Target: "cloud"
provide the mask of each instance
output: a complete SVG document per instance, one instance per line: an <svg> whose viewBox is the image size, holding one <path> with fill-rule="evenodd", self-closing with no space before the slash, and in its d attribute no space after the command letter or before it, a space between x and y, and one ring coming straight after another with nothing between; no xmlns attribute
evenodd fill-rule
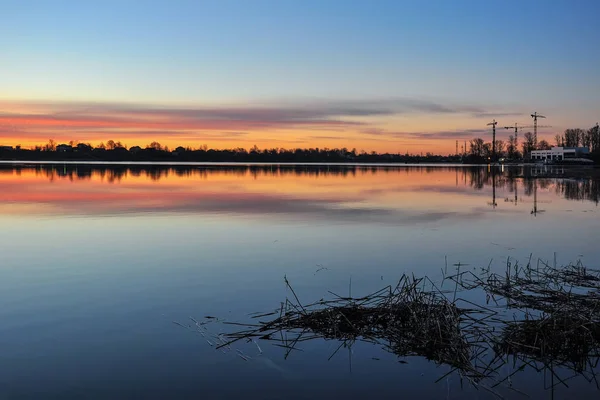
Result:
<svg viewBox="0 0 600 400"><path fill-rule="evenodd" d="M408 132L390 131L378 128L362 129L360 132L365 135L384 139L388 138L401 139L437 140L440 139L460 139L467 140L479 136L484 136L491 133L490 129L475 129L453 130L426 132Z"/></svg>
<svg viewBox="0 0 600 400"><path fill-rule="evenodd" d="M304 104L296 102L283 102L294 107L302 107L315 110L321 110L325 111L327 115L354 116L400 115L401 114L417 113L466 114L482 113L488 111L484 108L468 104L464 104L451 100L441 101L437 101L405 97L392 97L380 99L356 99L350 100L328 99L310 99Z"/></svg>
<svg viewBox="0 0 600 400"><path fill-rule="evenodd" d="M478 106L460 104L450 101L446 103L410 98L391 98L387 99L345 100L319 100L283 102L277 105L266 105L175 107L164 107L142 104L77 102L37 102L13 104L6 102L0 103L0 124L68 129L105 128L131 129L136 128L143 130L156 129L166 130L179 129L228 130L238 131L259 128L275 128L316 127L331 128L364 125L357 117L371 117L395 115L411 113L424 113L492 115L490 111Z"/></svg>
<svg viewBox="0 0 600 400"><path fill-rule="evenodd" d="M336 136L318 135L312 135L307 137L310 139L323 140L342 140L346 141L349 139L346 137L340 136Z"/></svg>
<svg viewBox="0 0 600 400"><path fill-rule="evenodd" d="M479 113L474 113L473 116L477 118L498 118L505 117L522 116L526 115L526 113L520 112L477 112Z"/></svg>

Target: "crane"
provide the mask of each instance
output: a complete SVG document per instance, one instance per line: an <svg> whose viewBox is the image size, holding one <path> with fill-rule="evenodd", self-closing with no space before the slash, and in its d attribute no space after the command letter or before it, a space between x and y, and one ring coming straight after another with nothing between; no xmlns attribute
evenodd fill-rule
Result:
<svg viewBox="0 0 600 400"><path fill-rule="evenodd" d="M515 135L515 144L518 148L518 134L519 130L525 129L536 128L534 125L520 125L516 122L513 128L513 126L505 126L504 128L508 130L509 129L514 129ZM552 126L546 125L537 126L537 127L542 128L549 128Z"/></svg>
<svg viewBox="0 0 600 400"><path fill-rule="evenodd" d="M487 124L487 126L492 126L493 133L492 150L492 162L495 162L496 150L496 138L495 140L496 134L496 125L499 123L494 119L492 122Z"/></svg>
<svg viewBox="0 0 600 400"><path fill-rule="evenodd" d="M534 144L537 149L537 119L540 118L546 118L545 116L541 115L536 112L535 112L530 116L533 118L534 122Z"/></svg>

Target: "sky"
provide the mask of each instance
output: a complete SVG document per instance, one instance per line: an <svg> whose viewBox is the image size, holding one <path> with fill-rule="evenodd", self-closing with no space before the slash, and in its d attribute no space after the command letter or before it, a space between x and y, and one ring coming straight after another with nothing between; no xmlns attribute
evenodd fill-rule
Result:
<svg viewBox="0 0 600 400"><path fill-rule="evenodd" d="M499 121L498 137L505 140L511 132L502 127L516 124L531 125L534 110L546 116L538 135L549 140L567 128L588 128L600 121L600 21L600 2L593 0L550 1L392 0L351 1L323 0L220 0L120 1L0 0L0 144L29 146L46 143L50 137L58 142L76 141L97 144L112 139L130 146L159 141L162 145L223 148L251 148L344 147L367 151L454 154L455 144L478 136L491 141L490 121Z"/></svg>

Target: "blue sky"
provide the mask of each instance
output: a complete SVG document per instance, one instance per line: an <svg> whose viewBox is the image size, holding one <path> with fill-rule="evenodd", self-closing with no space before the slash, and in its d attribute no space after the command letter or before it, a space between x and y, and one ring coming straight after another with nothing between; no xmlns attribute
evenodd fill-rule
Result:
<svg viewBox="0 0 600 400"><path fill-rule="evenodd" d="M498 111L515 110L526 112L519 121L528 123L527 112L539 111L551 115L555 126L590 126L599 119L600 67L600 1L439 1L305 1L226 0L212 1L54 1L0 0L0 12L3 16L0 26L0 100L17 100L130 102L144 104L198 106L202 105L303 103L319 99L359 101L400 97L449 103L462 102ZM456 130L473 128L475 121L450 117L445 125ZM402 125L402 118L385 122L398 130L414 130L422 115ZM427 129L434 130L444 122L438 120Z"/></svg>

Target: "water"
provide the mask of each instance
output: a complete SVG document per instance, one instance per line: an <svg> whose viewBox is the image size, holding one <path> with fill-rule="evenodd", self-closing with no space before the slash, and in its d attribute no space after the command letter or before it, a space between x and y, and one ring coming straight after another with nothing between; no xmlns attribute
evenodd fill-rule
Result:
<svg viewBox="0 0 600 400"><path fill-rule="evenodd" d="M272 310L289 294L282 280L286 275L304 303L328 296L327 292L365 294L395 282L402 273L439 277L445 264L466 263L471 266L504 265L508 257L519 260L542 258L564 264L581 259L588 267L597 267L600 251L597 241L600 180L580 177L598 173L594 170L575 173L556 167L523 168L437 167L258 166L169 166L33 165L23 166L4 165L0 171L0 270L0 398L265 398L413 398L487 398L487 392L462 386L455 376L433 385L434 381L449 370L412 357L407 364L373 346L359 344L328 359L339 343L309 341L284 361L284 349L262 343L262 356L254 344L240 345L252 360L217 351L201 336L172 323L213 316L242 321L248 313ZM516 375L512 383L535 398L550 397L542 376ZM576 381L556 398L599 395L595 385ZM502 391L505 396L519 398L515 392Z"/></svg>

